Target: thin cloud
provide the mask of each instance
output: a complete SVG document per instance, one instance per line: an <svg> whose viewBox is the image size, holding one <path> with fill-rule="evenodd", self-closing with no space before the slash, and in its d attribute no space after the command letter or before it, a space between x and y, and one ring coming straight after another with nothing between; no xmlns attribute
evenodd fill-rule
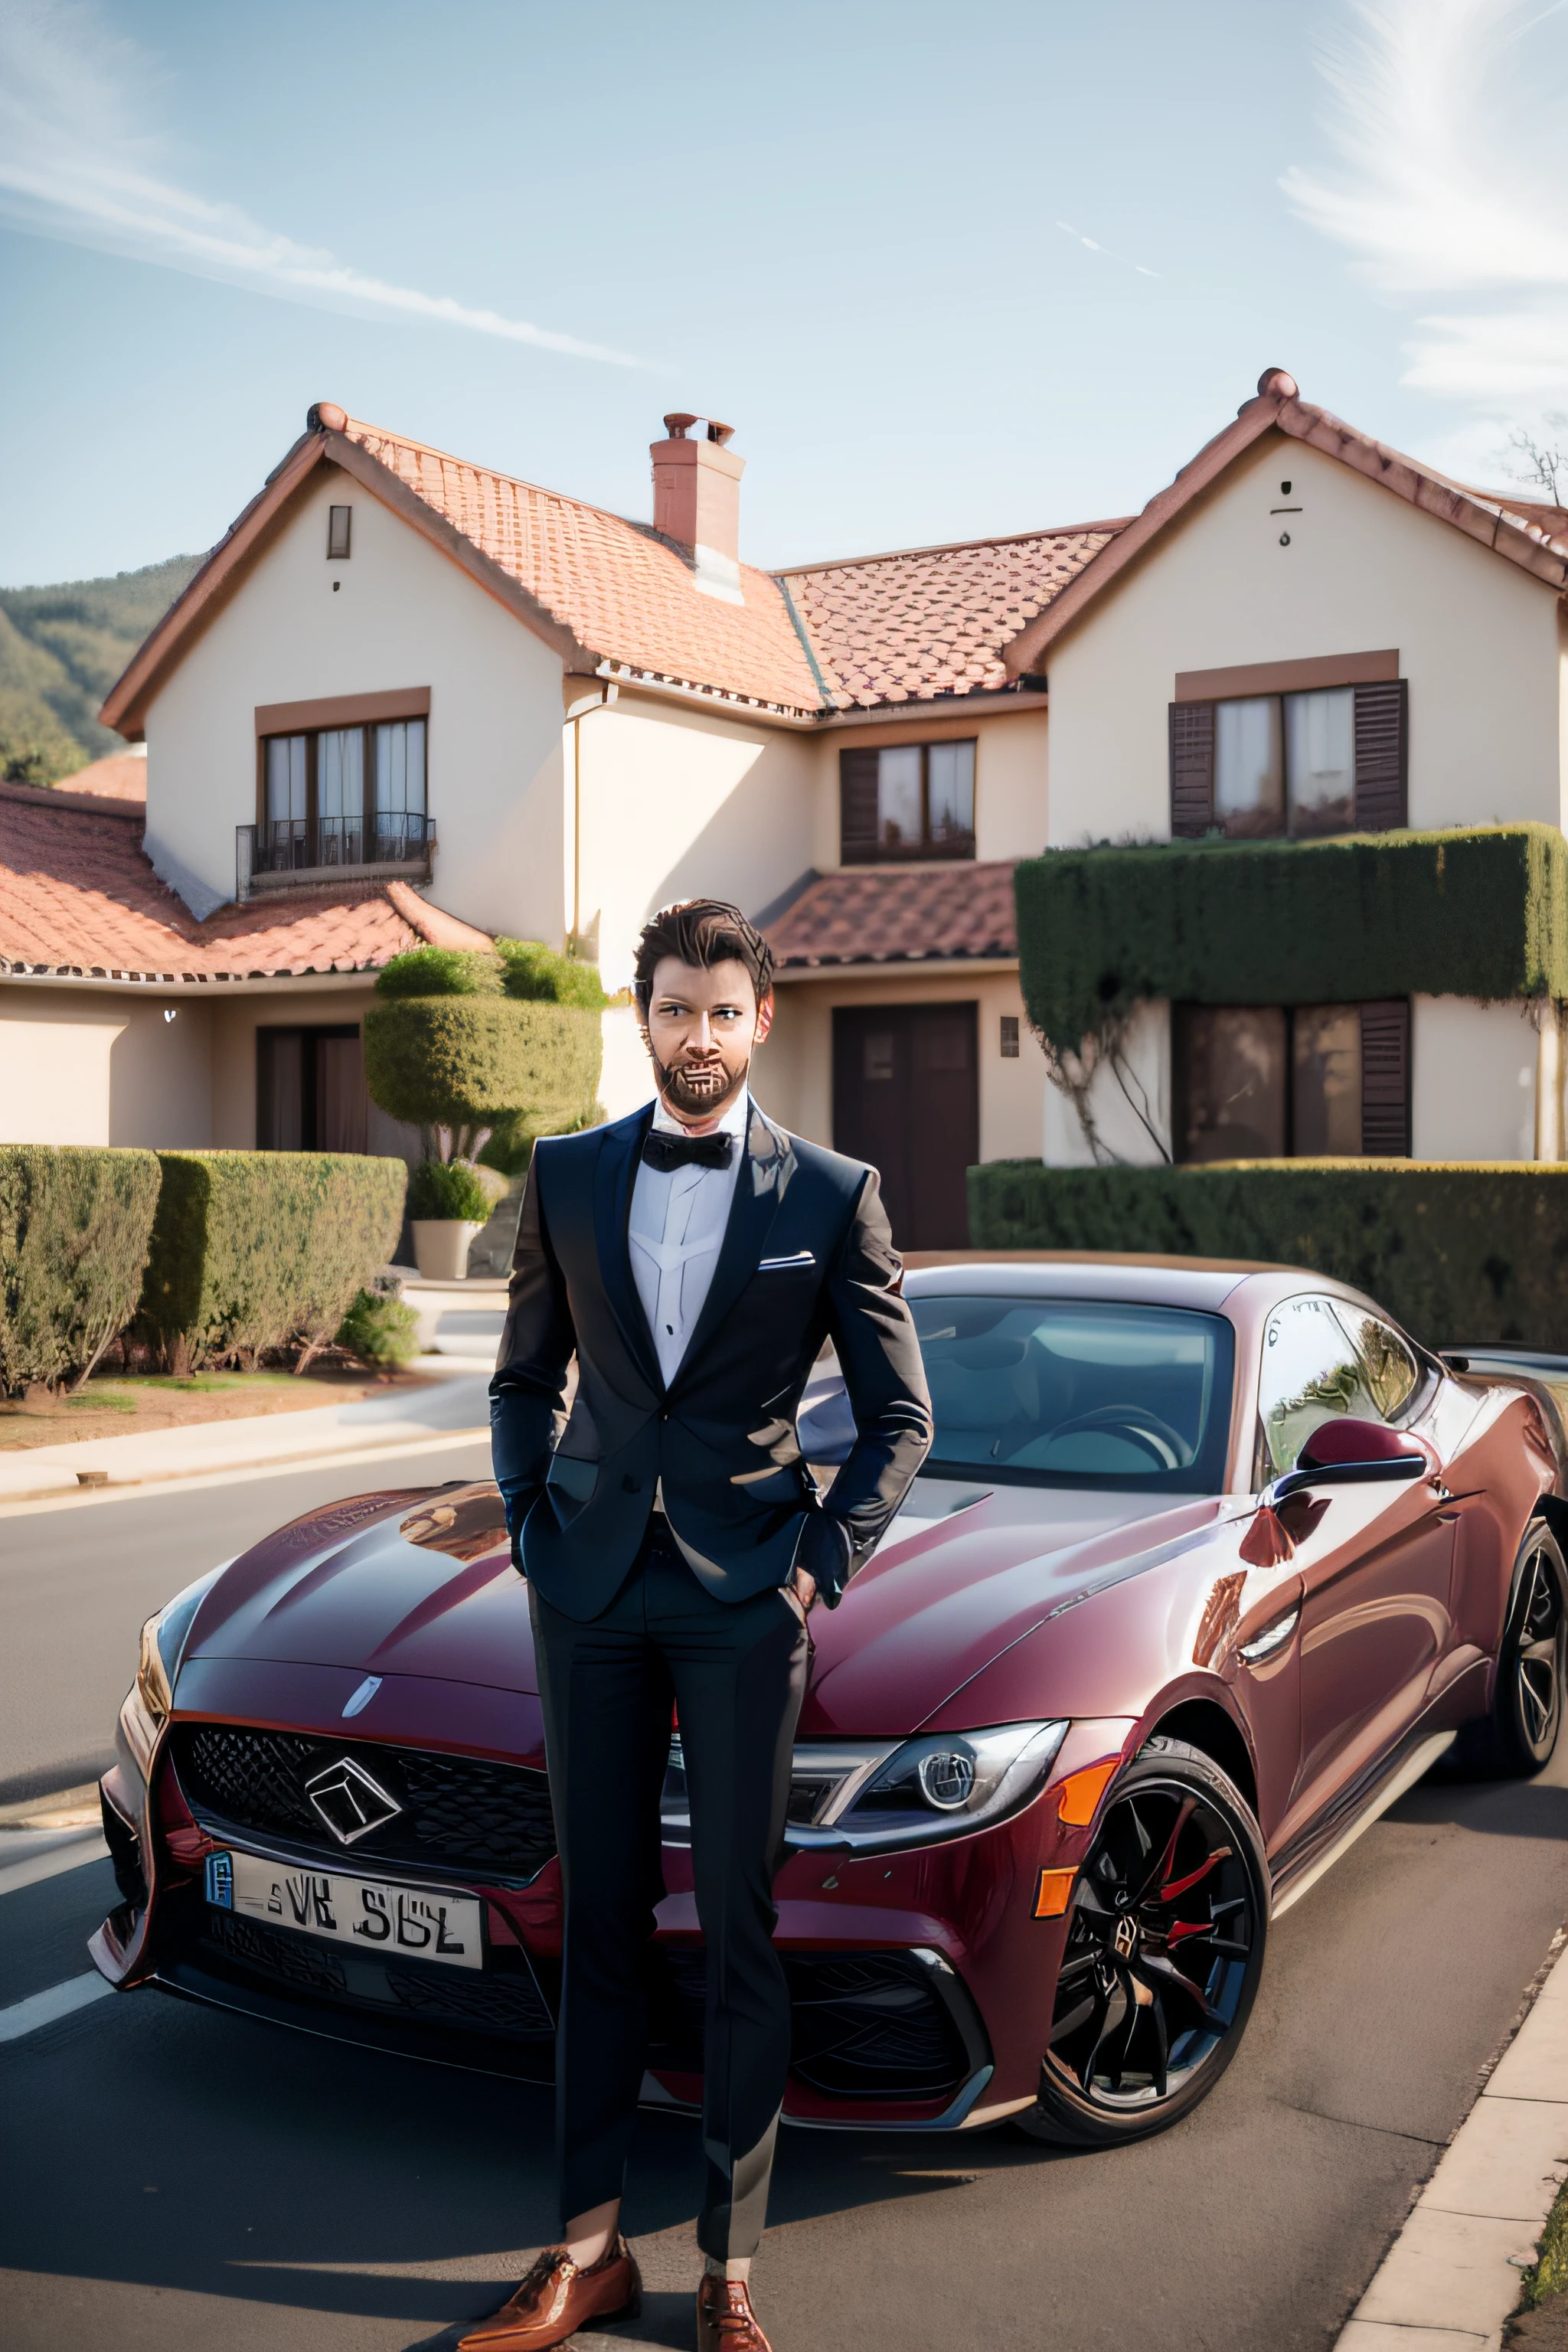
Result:
<svg viewBox="0 0 1568 2352"><path fill-rule="evenodd" d="M23 229L328 309L424 320L618 367L643 368L651 364L612 348L438 295L389 282L263 226L237 206L210 200L158 173L153 142L128 126L148 110L154 80L147 61L132 42L114 39L91 5L55 5L45 0L0 0L0 217Z"/></svg>
<svg viewBox="0 0 1568 2352"><path fill-rule="evenodd" d="M1318 63L1334 98L1325 126L1341 160L1337 172L1290 167L1279 184L1299 216L1352 252L1358 271L1390 296L1455 298L1415 319L1405 382L1424 391L1500 406L1568 391L1568 199L1561 169L1561 128L1568 89L1568 7L1555 0L1355 0L1355 27L1326 43Z"/></svg>
<svg viewBox="0 0 1568 2352"><path fill-rule="evenodd" d="M1077 230L1073 226L1058 219L1056 223L1057 227L1087 249L1097 254L1102 254L1108 259L1132 269L1135 273L1157 279L1162 274L1136 263L1107 247L1092 237Z"/></svg>

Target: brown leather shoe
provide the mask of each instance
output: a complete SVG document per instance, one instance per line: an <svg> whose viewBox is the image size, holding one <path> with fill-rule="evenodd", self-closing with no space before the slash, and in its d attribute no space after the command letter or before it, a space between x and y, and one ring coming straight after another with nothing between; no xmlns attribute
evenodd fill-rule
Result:
<svg viewBox="0 0 1568 2352"><path fill-rule="evenodd" d="M773 2352L752 2310L746 2284L729 2282L706 2273L697 2294L697 2333L699 2352Z"/></svg>
<svg viewBox="0 0 1568 2352"><path fill-rule="evenodd" d="M641 2307L640 2271L623 2236L618 2236L602 2258L589 2268L578 2268L563 2246L544 2250L516 2292L496 2314L460 2339L459 2352L535 2352L560 2344L593 2319L611 2320L638 2316ZM749 2344L744 2336L725 2341L742 2347Z"/></svg>

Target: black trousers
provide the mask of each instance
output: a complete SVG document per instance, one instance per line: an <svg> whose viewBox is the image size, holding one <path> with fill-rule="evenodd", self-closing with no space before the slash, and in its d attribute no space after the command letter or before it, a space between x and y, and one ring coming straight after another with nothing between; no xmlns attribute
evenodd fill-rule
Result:
<svg viewBox="0 0 1568 2352"><path fill-rule="evenodd" d="M659 1517L610 1607L587 1623L569 1619L530 1588L548 1759L564 1890L563 1976L557 2042L557 2149L563 2224L621 2194L645 2063L648 1948L662 1885L658 1807L676 1705L689 1794L695 1896L708 1958L703 2126L705 2187L698 2235L703 2252L721 2260L752 2254L761 2236L791 2046L787 1983L771 1937L777 1919L771 1885L785 1823L794 1738L805 1683L810 1641L795 1604L776 1589L731 1605L714 1599L685 1565Z"/></svg>

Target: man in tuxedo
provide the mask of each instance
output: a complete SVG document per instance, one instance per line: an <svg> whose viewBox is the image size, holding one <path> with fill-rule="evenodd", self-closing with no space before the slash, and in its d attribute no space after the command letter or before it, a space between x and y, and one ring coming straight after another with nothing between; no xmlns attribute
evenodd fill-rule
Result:
<svg viewBox="0 0 1568 2352"><path fill-rule="evenodd" d="M635 983L658 1098L631 1118L536 1146L520 1222L506 1325L491 1389L493 1454L518 1566L528 1579L563 1876L564 1939L557 2061L557 2144L563 2232L504 2308L462 2341L475 2352L530 2352L638 2306L641 2282L617 2220L647 2045L646 1970L661 1874L659 1799L677 1707L690 1806L694 1879L707 1975L698 2343L704 2352L769 2352L748 2294L790 2057L790 2011L771 1889L784 1832L794 1737L808 1667L812 1605L833 1607L897 1510L931 1443L931 1405L875 1171L778 1129L750 1097L749 1062L773 1020L771 950L736 908L700 899L665 909L641 933ZM830 1338L843 1370L858 1440L824 1500L802 1458L794 1419L812 1363ZM554 1431L574 1354L578 1383L564 1429Z"/></svg>

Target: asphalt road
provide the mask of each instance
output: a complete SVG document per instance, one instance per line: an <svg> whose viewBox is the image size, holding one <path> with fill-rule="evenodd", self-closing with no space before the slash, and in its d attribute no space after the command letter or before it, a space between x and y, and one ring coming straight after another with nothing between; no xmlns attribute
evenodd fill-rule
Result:
<svg viewBox="0 0 1568 2352"><path fill-rule="evenodd" d="M1258 2006L1240 2054L1207 2104L1167 2136L1111 2156L1058 2156L1007 2130L950 2138L784 2133L755 2291L779 2352L953 2352L1136 2346L1140 2352L1259 2352L1329 2346L1470 2098L1568 1908L1568 1745L1555 1767L1531 1785L1427 1782L1406 1797L1275 1929ZM144 1993L106 2000L0 2050L0 2126L8 2140L0 2239L7 2352L52 2352L111 2340L119 2352L445 2352L552 2232L548 2095L525 2087L363 2053ZM43 1680L69 1664L89 1616L119 1612L122 1634L196 1560L230 1550L264 1505L249 1489L101 1509L119 1550L94 1549L90 1610L62 1572L80 1523L59 1528L55 1612L32 1603ZM578 2342L689 2346L700 2147L690 2122L647 2116L640 2130L626 2212L650 2288L642 2322ZM112 1899L107 1865L96 1864L0 1899L0 2007L80 1972L83 1937ZM126 1652L103 1643L111 1705L125 1681ZM268 1482L268 1504L293 1508L302 1476Z"/></svg>
<svg viewBox="0 0 1568 2352"><path fill-rule="evenodd" d="M134 1673L142 1622L182 1587L271 1529L321 1503L384 1486L414 1486L489 1475L488 1439L348 1469L330 1463L184 1488L175 1486L115 1500L89 1499L43 1510L0 1514L0 1803L84 1784L113 1762L116 1716Z"/></svg>

